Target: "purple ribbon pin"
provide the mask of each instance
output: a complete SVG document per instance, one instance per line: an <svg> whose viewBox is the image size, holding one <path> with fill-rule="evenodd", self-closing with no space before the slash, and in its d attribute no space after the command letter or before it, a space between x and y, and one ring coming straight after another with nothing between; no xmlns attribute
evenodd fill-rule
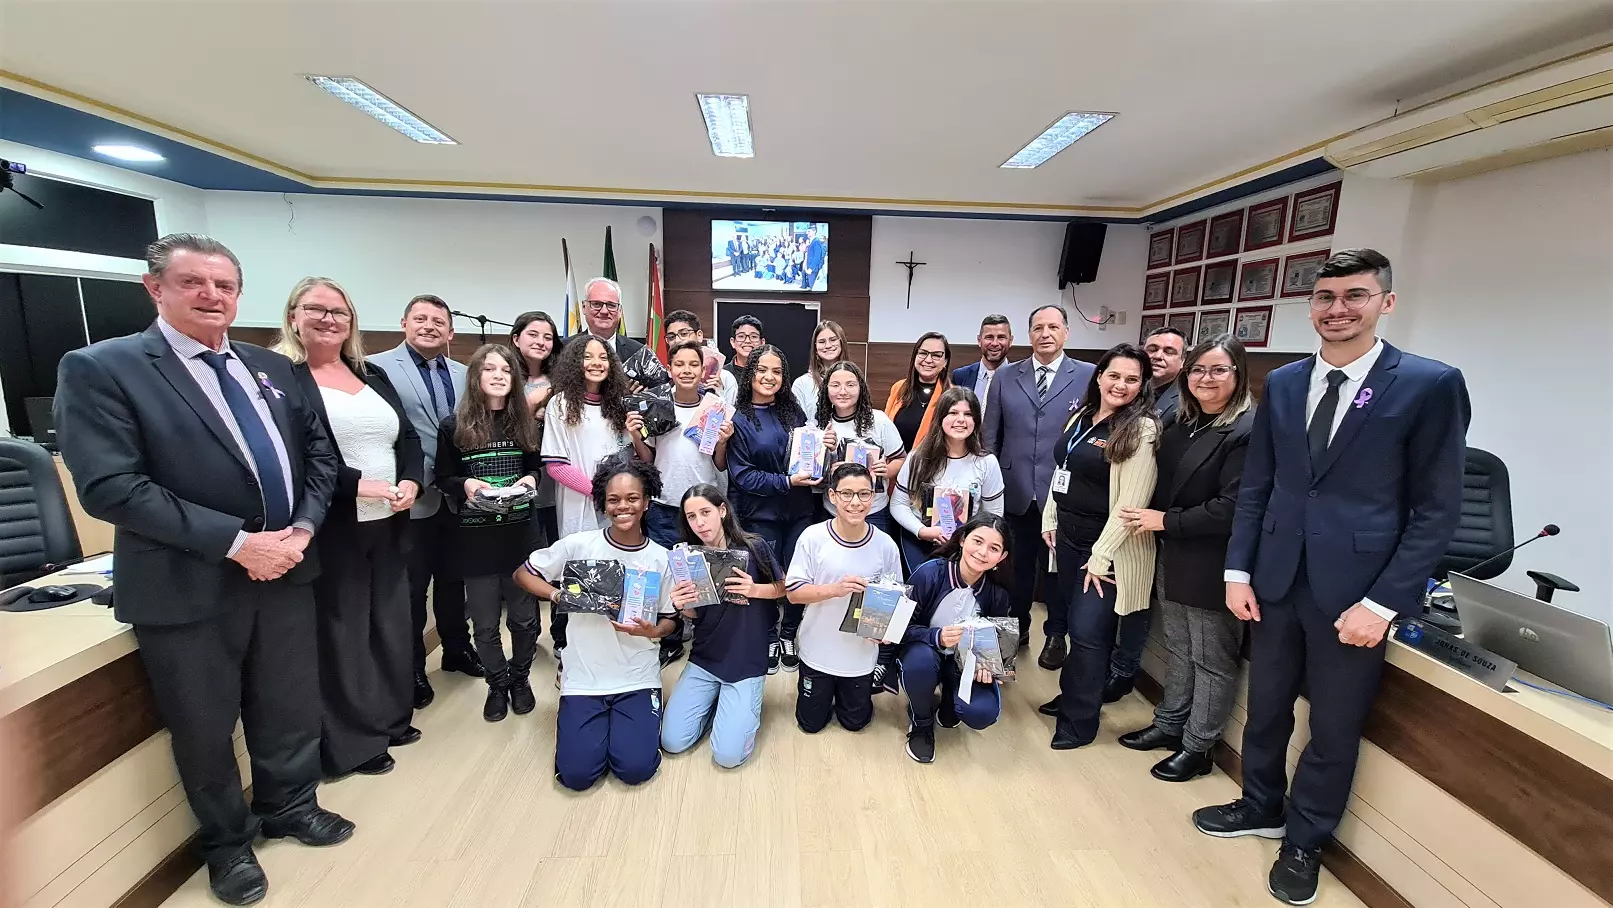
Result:
<svg viewBox="0 0 1613 908"><path fill-rule="evenodd" d="M285 393L272 384L264 372L259 372L257 375L262 388L274 395L275 399L283 399Z"/></svg>
<svg viewBox="0 0 1613 908"><path fill-rule="evenodd" d="M1362 388L1353 403L1354 407L1358 409L1362 408L1369 403L1373 395L1372 389L1368 388Z"/></svg>

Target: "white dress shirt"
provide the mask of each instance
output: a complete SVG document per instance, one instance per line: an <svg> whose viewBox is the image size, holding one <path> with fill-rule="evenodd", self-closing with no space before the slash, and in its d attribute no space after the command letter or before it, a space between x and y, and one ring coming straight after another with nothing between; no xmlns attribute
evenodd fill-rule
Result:
<svg viewBox="0 0 1613 908"><path fill-rule="evenodd" d="M987 396L995 371L989 367L983 359L979 365L976 381L973 390L979 402L983 413L986 405Z"/></svg>
<svg viewBox="0 0 1613 908"><path fill-rule="evenodd" d="M227 337L216 351L180 332L160 316L156 321L160 331L219 415L262 488L257 466L233 413L224 397L217 373L201 357L201 353L216 352L229 355L226 367L229 374L245 391L262 421L275 450L284 478L289 513L295 513L296 505L292 490L292 472L284 442L262 391L246 366L232 351ZM239 531L226 556L232 557L246 541L246 531ZM292 526L314 532L313 524L305 520L297 520Z"/></svg>
<svg viewBox="0 0 1613 908"><path fill-rule="evenodd" d="M1367 376L1381 355L1385 343L1379 338L1369 351L1350 363L1340 366L1330 365L1318 355L1314 359L1306 403L1306 425L1308 425L1328 387L1328 374L1337 369L1344 372L1347 378L1339 385L1338 400L1329 434L1330 443L1349 410L1349 404L1360 390ZM1380 617L1391 621L1398 617L1398 613L1369 599L1363 599L1361 604ZM1228 570L1224 574L1225 582L1250 583L1249 572Z"/></svg>
<svg viewBox="0 0 1613 908"><path fill-rule="evenodd" d="M1031 368L1031 377L1034 385L1040 385L1039 380L1042 368L1048 369L1048 388L1051 389L1051 382L1055 380L1066 358L1064 352L1060 350L1056 358L1045 366L1033 356L1027 361Z"/></svg>

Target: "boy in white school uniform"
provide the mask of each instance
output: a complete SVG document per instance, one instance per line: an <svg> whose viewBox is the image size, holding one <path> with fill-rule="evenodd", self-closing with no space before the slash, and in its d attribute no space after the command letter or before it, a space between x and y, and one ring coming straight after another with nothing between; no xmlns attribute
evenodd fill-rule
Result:
<svg viewBox="0 0 1613 908"><path fill-rule="evenodd" d="M832 714L846 730L859 731L871 722L873 676L879 653L878 642L839 630L852 595L865 589L870 581L889 576L900 577L900 554L891 537L867 523L875 494L872 474L864 465L842 462L831 471L827 488L837 507L834 519L809 527L800 537L785 578L788 600L807 607L797 637L800 661L796 721L801 730L814 734L827 726Z"/></svg>

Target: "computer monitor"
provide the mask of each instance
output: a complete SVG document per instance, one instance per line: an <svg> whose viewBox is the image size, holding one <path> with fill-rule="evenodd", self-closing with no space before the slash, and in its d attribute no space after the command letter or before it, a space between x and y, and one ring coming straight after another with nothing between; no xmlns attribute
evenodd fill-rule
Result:
<svg viewBox="0 0 1613 908"><path fill-rule="evenodd" d="M1522 669L1573 692L1606 703L1613 703L1613 634L1605 622L1457 573L1450 573L1449 582L1464 632L1462 638L1513 661Z"/></svg>
<svg viewBox="0 0 1613 908"><path fill-rule="evenodd" d="M24 399L25 412L29 421L34 441L52 451L56 451L56 432L53 419L53 397L29 397Z"/></svg>

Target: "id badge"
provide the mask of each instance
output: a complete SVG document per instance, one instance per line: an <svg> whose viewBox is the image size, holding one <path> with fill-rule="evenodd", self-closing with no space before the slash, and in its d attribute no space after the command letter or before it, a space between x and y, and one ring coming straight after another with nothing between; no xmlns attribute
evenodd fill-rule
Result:
<svg viewBox="0 0 1613 908"><path fill-rule="evenodd" d="M1068 492L1071 473L1066 469L1059 468L1054 471L1052 482L1052 491L1056 493L1063 494Z"/></svg>

